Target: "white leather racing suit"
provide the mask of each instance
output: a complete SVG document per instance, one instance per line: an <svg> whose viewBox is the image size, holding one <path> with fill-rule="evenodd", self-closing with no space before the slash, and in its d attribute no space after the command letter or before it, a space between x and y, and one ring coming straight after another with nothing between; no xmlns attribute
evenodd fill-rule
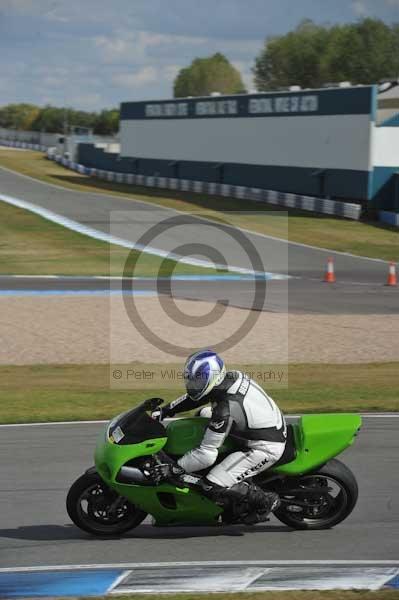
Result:
<svg viewBox="0 0 399 600"><path fill-rule="evenodd" d="M267 469L280 459L284 451L286 440L286 426L284 416L276 404L259 385L242 372L232 371L226 373L225 380L198 403L193 401L186 395L173 402L164 409L164 416L172 416L177 413L210 403L211 407L210 422L206 430L200 446L187 453L178 460L178 464L188 473L199 471L209 468L216 462L219 450L228 434L234 438L242 449L229 455L208 473L207 479L218 486L229 487Z"/></svg>

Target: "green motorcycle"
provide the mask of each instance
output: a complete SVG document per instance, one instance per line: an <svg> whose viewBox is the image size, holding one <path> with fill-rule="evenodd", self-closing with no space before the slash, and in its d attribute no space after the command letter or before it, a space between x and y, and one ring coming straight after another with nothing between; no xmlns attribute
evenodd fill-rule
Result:
<svg viewBox="0 0 399 600"><path fill-rule="evenodd" d="M229 521L226 517L225 508L206 497L193 487L165 481L157 486L151 479L151 467L168 459L176 459L199 445L209 421L200 417L183 418L171 421L165 426L147 414L161 405L161 399L150 399L133 409L114 418L100 435L95 452L95 466L86 471L71 487L67 497L67 511L72 521L81 529L91 534L102 537L120 535L138 526L150 514L156 526L222 525ZM296 424L288 425L286 450L278 462L269 469L256 475L252 481L266 491L275 491L281 499L281 506L273 513L281 522L295 529L324 529L333 527L344 520L352 511L357 503L358 489L356 479L348 467L334 457L351 445L361 425L361 417L355 414L303 415ZM219 450L219 461L238 447L232 435Z"/></svg>

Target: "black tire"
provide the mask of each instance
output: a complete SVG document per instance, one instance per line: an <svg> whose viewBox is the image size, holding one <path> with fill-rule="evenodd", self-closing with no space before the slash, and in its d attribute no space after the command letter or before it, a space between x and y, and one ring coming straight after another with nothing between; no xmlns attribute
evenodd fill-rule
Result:
<svg viewBox="0 0 399 600"><path fill-rule="evenodd" d="M125 499L119 496L105 484L97 473L91 472L83 475L74 482L67 495L66 506L68 514L75 525L84 531L96 536L104 537L121 535L139 525L148 514L137 508ZM118 513L108 511L119 498ZM86 511L82 503L83 501L86 505Z"/></svg>
<svg viewBox="0 0 399 600"><path fill-rule="evenodd" d="M295 529L304 530L310 530L327 529L333 527L348 517L353 510L356 504L358 496L358 486L354 475L348 467L337 459L332 459L317 471L299 478L299 484L306 487L310 485L313 477L318 486L322 482L332 481L340 490L335 498L331 497L330 504L325 507L320 514L311 515L298 512L290 512L289 507L290 505L285 502L274 512L275 516L283 523ZM291 506L295 507L295 501L293 501ZM311 498L311 484L309 488ZM284 499L283 492L280 497Z"/></svg>

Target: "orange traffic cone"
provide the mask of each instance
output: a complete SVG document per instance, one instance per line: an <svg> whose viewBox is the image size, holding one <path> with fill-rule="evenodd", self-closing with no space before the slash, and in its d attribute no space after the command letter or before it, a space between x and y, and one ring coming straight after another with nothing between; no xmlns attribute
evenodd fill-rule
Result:
<svg viewBox="0 0 399 600"><path fill-rule="evenodd" d="M336 279L334 269L334 262L333 258L329 257L328 260L327 266L327 270L325 276L324 281L328 283L332 283L336 282Z"/></svg>
<svg viewBox="0 0 399 600"><path fill-rule="evenodd" d="M388 277L386 285L389 286L396 286L397 284L396 266L394 262L390 262L389 266Z"/></svg>

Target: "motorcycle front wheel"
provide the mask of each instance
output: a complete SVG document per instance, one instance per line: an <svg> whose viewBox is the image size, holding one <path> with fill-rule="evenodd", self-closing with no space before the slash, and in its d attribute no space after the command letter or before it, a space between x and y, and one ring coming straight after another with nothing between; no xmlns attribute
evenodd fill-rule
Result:
<svg viewBox="0 0 399 600"><path fill-rule="evenodd" d="M68 514L74 524L82 530L96 536L104 537L121 535L137 526L146 518L147 514L136 507L124 498L120 496L106 485L97 473L85 473L74 482L67 495L66 506Z"/></svg>
<svg viewBox="0 0 399 600"><path fill-rule="evenodd" d="M356 480L350 469L339 460L333 459L315 472L295 479L291 488L289 479L286 485L279 490L281 505L274 513L281 522L295 529L306 530L329 529L346 519L353 510L356 504L358 496L358 488Z"/></svg>

